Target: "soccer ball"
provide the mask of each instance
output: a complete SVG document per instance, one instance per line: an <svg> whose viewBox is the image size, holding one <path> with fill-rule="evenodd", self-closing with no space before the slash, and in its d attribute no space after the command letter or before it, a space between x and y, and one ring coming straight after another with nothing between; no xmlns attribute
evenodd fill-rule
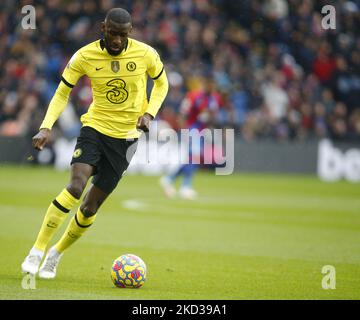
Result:
<svg viewBox="0 0 360 320"><path fill-rule="evenodd" d="M146 266L142 259L136 255L130 254L124 254L114 260L111 270L111 277L112 281L116 287L125 288L137 288L141 287L144 283L146 278Z"/></svg>

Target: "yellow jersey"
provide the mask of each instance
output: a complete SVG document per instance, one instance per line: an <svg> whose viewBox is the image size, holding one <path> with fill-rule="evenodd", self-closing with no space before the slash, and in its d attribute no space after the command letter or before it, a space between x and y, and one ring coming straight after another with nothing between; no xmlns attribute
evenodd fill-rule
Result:
<svg viewBox="0 0 360 320"><path fill-rule="evenodd" d="M81 116L82 126L89 126L106 135L117 138L136 138L141 134L136 129L138 118L146 112L155 117L167 93L168 85L163 64L156 50L144 43L128 37L127 45L118 56L113 56L108 53L102 40L95 41L81 48L73 55L62 74L62 82L71 89L78 81L80 77L86 75L91 81L93 100L87 112ZM152 92L149 103L147 96L147 85L148 75L154 80L162 79L162 83L166 82L166 84L158 87L156 93ZM51 128L59 115L51 116L51 104L57 104L54 96L44 120L40 128Z"/></svg>

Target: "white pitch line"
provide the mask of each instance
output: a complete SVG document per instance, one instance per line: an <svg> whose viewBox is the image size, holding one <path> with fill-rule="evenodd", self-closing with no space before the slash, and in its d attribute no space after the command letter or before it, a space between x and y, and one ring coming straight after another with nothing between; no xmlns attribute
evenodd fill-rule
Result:
<svg viewBox="0 0 360 320"><path fill-rule="evenodd" d="M145 210L147 206L143 201L135 199L129 199L122 202L122 206L126 209L134 210L139 211Z"/></svg>

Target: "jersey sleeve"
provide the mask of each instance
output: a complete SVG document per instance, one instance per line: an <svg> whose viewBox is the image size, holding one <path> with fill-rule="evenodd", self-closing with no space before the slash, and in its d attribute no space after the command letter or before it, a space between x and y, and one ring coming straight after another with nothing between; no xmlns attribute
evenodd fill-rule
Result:
<svg viewBox="0 0 360 320"><path fill-rule="evenodd" d="M158 79L162 74L164 70L164 67L159 55L156 50L150 47L147 52L145 56L145 57L147 61L147 74L154 80Z"/></svg>
<svg viewBox="0 0 360 320"><path fill-rule="evenodd" d="M85 62L85 60L80 51L77 51L71 58L69 61L62 74L62 81L71 88L75 86L78 81L85 73L83 66Z"/></svg>

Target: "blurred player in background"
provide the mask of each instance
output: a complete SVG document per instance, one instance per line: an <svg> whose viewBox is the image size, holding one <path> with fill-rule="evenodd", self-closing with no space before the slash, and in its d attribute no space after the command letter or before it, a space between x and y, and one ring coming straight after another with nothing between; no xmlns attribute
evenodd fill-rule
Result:
<svg viewBox="0 0 360 320"><path fill-rule="evenodd" d="M219 109L223 106L223 101L220 93L217 89L216 82L211 78L204 78L201 82L201 88L193 90L187 93L181 104L180 109L179 122L181 128L200 131L213 125L216 121ZM166 176L161 177L160 183L166 195L170 198L175 197L177 192L175 186L175 182L179 177L183 176L183 180L179 192L179 196L185 199L192 200L197 197L197 193L193 187L193 178L199 167L200 162L203 157L205 141L202 139L199 141L189 141L189 164L181 164L179 168L173 173Z"/></svg>
<svg viewBox="0 0 360 320"><path fill-rule="evenodd" d="M35 274L39 271L40 278L55 278L57 266L64 251L85 233L93 223L99 208L104 201L115 188L128 166L135 149L137 139L143 131L148 131L150 122L156 115L168 91L168 83L163 64L157 52L151 47L139 41L129 38L132 28L131 16L125 9L115 8L108 11L101 28L104 37L79 49L72 57L63 73L57 90L51 101L39 132L33 138L33 147L41 151L49 140L52 126L66 107L71 90L82 76L86 75L91 81L93 96L93 101L87 113L81 117L82 127L71 162L71 181L52 202L47 211L35 243L22 264L22 272ZM48 250L44 263L40 266L43 256L50 241L67 216L68 212L77 205L91 176L93 176L92 184L78 209L60 240ZM149 101L147 100L146 87L148 75L154 82ZM128 152L129 146L133 146L132 151Z"/></svg>

